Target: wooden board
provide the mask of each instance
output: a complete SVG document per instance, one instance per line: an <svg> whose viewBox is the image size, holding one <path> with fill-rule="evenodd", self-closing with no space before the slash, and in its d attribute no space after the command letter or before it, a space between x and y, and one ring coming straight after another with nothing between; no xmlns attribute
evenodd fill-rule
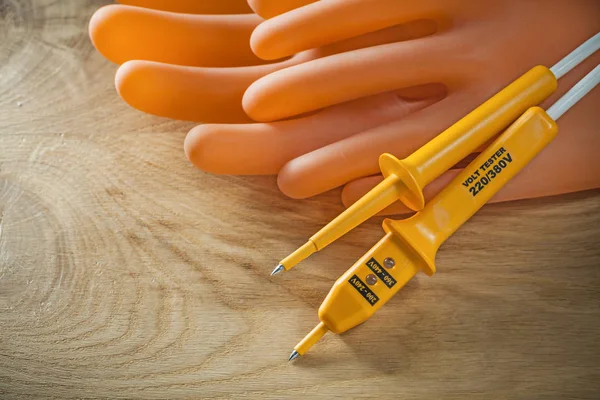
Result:
<svg viewBox="0 0 600 400"><path fill-rule="evenodd" d="M93 51L85 27L92 12L106 1L0 0L0 375L0 398L183 398L433 398L598 398L600 385L600 191L486 207L442 248L438 257L438 272L432 279L420 274L371 321L340 337L329 333L307 356L295 363L286 362L292 348L317 322L317 308L335 279L381 236L380 219L373 220L292 272L271 279L269 274L275 263L341 210L338 191L306 201L289 200L279 193L272 177L228 177L205 174L191 167L182 153L182 141L191 124L146 116L125 106L114 92L112 81L116 68Z"/></svg>

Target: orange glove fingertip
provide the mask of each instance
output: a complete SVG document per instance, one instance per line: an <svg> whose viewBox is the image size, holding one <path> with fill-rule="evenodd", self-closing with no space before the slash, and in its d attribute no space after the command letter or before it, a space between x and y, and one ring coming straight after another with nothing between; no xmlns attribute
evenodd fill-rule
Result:
<svg viewBox="0 0 600 400"><path fill-rule="evenodd" d="M88 33L91 41L95 48L100 54L111 62L120 63L119 61L111 57L111 53L105 50L111 47L109 44L111 37L110 33L111 25L110 21L118 11L121 6L115 5L107 5L98 9L91 17L88 28Z"/></svg>

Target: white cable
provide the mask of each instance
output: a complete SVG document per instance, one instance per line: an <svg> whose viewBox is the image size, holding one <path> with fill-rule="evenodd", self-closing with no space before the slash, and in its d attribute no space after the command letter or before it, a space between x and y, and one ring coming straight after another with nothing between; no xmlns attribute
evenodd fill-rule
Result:
<svg viewBox="0 0 600 400"><path fill-rule="evenodd" d="M566 74L599 49L600 49L600 33L598 33L582 44L552 67L550 69L557 79L559 79Z"/></svg>
<svg viewBox="0 0 600 400"><path fill-rule="evenodd" d="M547 114L555 121L565 113L582 98L591 91L594 87L600 83L600 63L555 103L547 110Z"/></svg>

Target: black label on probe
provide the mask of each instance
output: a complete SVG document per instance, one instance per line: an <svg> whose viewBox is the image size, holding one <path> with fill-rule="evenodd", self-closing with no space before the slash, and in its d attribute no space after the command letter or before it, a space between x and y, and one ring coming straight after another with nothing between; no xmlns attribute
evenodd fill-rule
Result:
<svg viewBox="0 0 600 400"><path fill-rule="evenodd" d="M396 280L373 258L372 258L366 262L367 267L371 269L379 278L385 284L390 288L391 288L396 284Z"/></svg>
<svg viewBox="0 0 600 400"><path fill-rule="evenodd" d="M353 275L348 281L372 306L376 304L379 300L378 296L368 289L367 285L356 275Z"/></svg>
<svg viewBox="0 0 600 400"><path fill-rule="evenodd" d="M491 157L471 173L471 175L461 184L469 190L473 197L477 196L481 191L485 189L487 185L503 172L513 160L512 155L504 147L500 147Z"/></svg>

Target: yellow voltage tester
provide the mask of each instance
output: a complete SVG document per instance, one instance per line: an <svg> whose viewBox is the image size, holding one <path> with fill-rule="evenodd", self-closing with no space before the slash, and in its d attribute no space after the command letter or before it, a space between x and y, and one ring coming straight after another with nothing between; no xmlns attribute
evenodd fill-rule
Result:
<svg viewBox="0 0 600 400"><path fill-rule="evenodd" d="M461 226L548 144L554 139L558 130L555 121L600 82L600 64L545 112L539 107L531 107L473 161L421 211L412 217L404 220L386 219L383 224L386 235L345 273L338 279L320 307L318 314L321 322L296 347L289 359L292 360L303 354L329 330L339 334L366 321L419 271L431 276L436 272L435 257L440 245Z"/></svg>
<svg viewBox="0 0 600 400"><path fill-rule="evenodd" d="M529 108L540 103L551 95L557 89L557 80L570 71L581 62L600 48L600 32L580 46L551 68L536 66L519 78L405 159L400 160L390 154L383 154L379 161L381 171L385 177L383 181L310 238L306 243L280 262L278 266L273 270L272 275L290 269L312 254L322 249L394 202L399 200L415 211L421 210L424 206L423 188L466 157L508 126Z"/></svg>

